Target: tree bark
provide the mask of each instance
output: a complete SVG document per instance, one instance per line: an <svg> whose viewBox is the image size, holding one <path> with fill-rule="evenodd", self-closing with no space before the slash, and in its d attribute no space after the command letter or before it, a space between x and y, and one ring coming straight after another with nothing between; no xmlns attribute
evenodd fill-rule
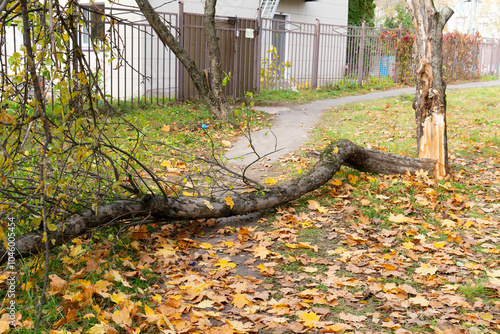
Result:
<svg viewBox="0 0 500 334"><path fill-rule="evenodd" d="M225 96L222 83L223 77L222 78L221 56L219 43L219 39L216 34L215 18L216 6L217 0L206 0L203 20L204 24L209 56L209 60L211 75L210 87L217 102L222 118L225 119L231 114L231 108Z"/></svg>
<svg viewBox="0 0 500 334"><path fill-rule="evenodd" d="M390 174L401 174L423 170L432 174L436 164L435 160L406 157L363 148L347 140L340 140L329 145L321 154L318 162L307 174L286 182L279 186L252 193L236 194L230 195L234 204L231 208L222 197L166 197L155 195L146 195L142 201L136 200L124 200L106 204L94 211L86 210L73 215L63 222L59 224L57 230L48 234L49 243L52 248L65 243L102 225L133 218L156 218L178 220L208 218L218 218L239 215L275 207L298 198L318 188L330 180L343 164L363 171ZM40 252L43 246L41 233L37 231L18 237L15 242L16 256L29 256ZM8 255L4 245L0 243L0 263L7 262Z"/></svg>
<svg viewBox="0 0 500 334"><path fill-rule="evenodd" d="M443 79L443 67L442 48L443 38L442 31L446 23L453 14L451 8L446 8L441 12L437 12L431 0L406 0L408 8L413 18L415 27L417 56L417 81L416 94L413 105L415 111L418 157L423 158L428 158L437 160L435 176L445 176L448 164L447 132L446 125L446 85Z"/></svg>
<svg viewBox="0 0 500 334"><path fill-rule="evenodd" d="M215 95L208 82L206 74L198 68L194 61L183 47L172 34L160 17L155 11L148 0L136 0L137 5L164 45L168 47L182 63L193 82L201 98L211 113L215 115L217 119L227 119L230 108L226 98L224 94L220 95ZM214 4L213 12L210 12L214 24L213 29L215 32L215 6L216 0L211 0ZM216 75L215 70L213 70L211 75ZM219 71L218 75L219 79L221 75ZM213 57L210 53L209 57ZM220 71L220 65L218 70ZM220 60L220 51L219 58Z"/></svg>

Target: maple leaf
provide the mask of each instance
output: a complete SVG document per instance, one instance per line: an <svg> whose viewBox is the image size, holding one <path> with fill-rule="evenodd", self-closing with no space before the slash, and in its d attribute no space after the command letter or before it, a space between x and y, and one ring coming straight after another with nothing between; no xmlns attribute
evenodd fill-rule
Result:
<svg viewBox="0 0 500 334"><path fill-rule="evenodd" d="M109 297L109 294L105 292L108 290L108 286L113 284L111 282L103 280L98 280L93 286L96 292L97 293L106 298Z"/></svg>
<svg viewBox="0 0 500 334"><path fill-rule="evenodd" d="M392 222L401 223L407 222L411 219L401 214L399 214L396 216L395 216L391 213L388 219L388 220Z"/></svg>
<svg viewBox="0 0 500 334"><path fill-rule="evenodd" d="M328 209L322 206L316 201L312 200L308 200L309 205L308 206L309 209L312 210L316 210L321 213L329 212L328 211Z"/></svg>
<svg viewBox="0 0 500 334"><path fill-rule="evenodd" d="M250 301L247 298L247 294L244 294L238 293L234 296L233 301L233 303L236 307L241 308L242 308L246 305L250 305Z"/></svg>
<svg viewBox="0 0 500 334"><path fill-rule="evenodd" d="M224 198L224 199L226 203L230 208L231 209L233 209L234 205L234 203L231 197L227 196L225 197Z"/></svg>
<svg viewBox="0 0 500 334"><path fill-rule="evenodd" d="M480 269L480 267L477 263L471 262L467 262L469 263L466 263L464 267L468 269L475 270Z"/></svg>
<svg viewBox="0 0 500 334"><path fill-rule="evenodd" d="M311 311L312 312L303 312L298 315L298 318L302 320L305 326L312 328L315 324L320 319L315 312Z"/></svg>
<svg viewBox="0 0 500 334"><path fill-rule="evenodd" d="M259 268L262 275L266 276L270 276L274 275L275 272L273 268L269 267L267 267L263 264L259 264L257 267Z"/></svg>
<svg viewBox="0 0 500 334"><path fill-rule="evenodd" d="M412 298L410 298L408 299L410 303L416 305L425 306L423 307L429 306L430 302L422 296L420 295L417 296Z"/></svg>
<svg viewBox="0 0 500 334"><path fill-rule="evenodd" d="M128 281L122 277L122 275L116 270L112 270L109 272L107 272L107 275L111 276L113 280L122 284L123 286L128 287L132 287Z"/></svg>
<svg viewBox="0 0 500 334"><path fill-rule="evenodd" d="M204 309L205 308L209 308L213 307L213 306L215 302L212 300L204 300L196 305L195 306L196 308L200 308Z"/></svg>
<svg viewBox="0 0 500 334"><path fill-rule="evenodd" d="M120 292L119 293L112 295L111 296L110 300L116 303L116 304L120 304L124 302L125 301L127 297L124 293Z"/></svg>
<svg viewBox="0 0 500 334"><path fill-rule="evenodd" d="M165 257L167 259L168 259L172 258L177 259L176 252L176 250L172 244L166 243L164 243L159 246L163 247L157 251L156 254L157 255Z"/></svg>
<svg viewBox="0 0 500 334"><path fill-rule="evenodd" d="M61 278L55 274L53 274L48 277L52 280L51 281L48 293L52 295L53 295L65 289L68 283L67 281Z"/></svg>
<svg viewBox="0 0 500 334"><path fill-rule="evenodd" d="M354 185L356 184L356 182L360 179L355 175L349 174L348 177L350 183Z"/></svg>
<svg viewBox="0 0 500 334"><path fill-rule="evenodd" d="M102 322L99 324L97 324L90 328L88 331L89 334L106 334L106 327Z"/></svg>
<svg viewBox="0 0 500 334"><path fill-rule="evenodd" d="M339 318L346 321L355 322L361 322L367 319L367 317L365 316L356 316L352 314L349 314L342 312L338 315L339 317Z"/></svg>
<svg viewBox="0 0 500 334"><path fill-rule="evenodd" d="M445 226L450 229L455 227L456 225L457 224L453 221L448 219L443 219L441 223Z"/></svg>
<svg viewBox="0 0 500 334"><path fill-rule="evenodd" d="M344 330L352 329L352 326L346 324L340 323L336 323L333 325L329 325L324 327L321 331L323 333L340 333L346 331Z"/></svg>
<svg viewBox="0 0 500 334"><path fill-rule="evenodd" d="M266 258L270 253L270 251L265 247L261 245L260 245L254 249L254 255L255 257L259 257L261 260Z"/></svg>
<svg viewBox="0 0 500 334"><path fill-rule="evenodd" d="M432 267L424 263L421 263L420 267L415 270L416 273L424 275L434 275L437 271L437 266L434 266Z"/></svg>
<svg viewBox="0 0 500 334"><path fill-rule="evenodd" d="M433 246L436 248L443 248L446 243L444 242L436 242L432 244L434 245Z"/></svg>
<svg viewBox="0 0 500 334"><path fill-rule="evenodd" d="M265 184L271 185L275 185L277 182L274 177L270 178L266 178L264 181Z"/></svg>
<svg viewBox="0 0 500 334"><path fill-rule="evenodd" d="M0 320L0 333L6 333L10 330L10 326L8 321L6 320Z"/></svg>
<svg viewBox="0 0 500 334"><path fill-rule="evenodd" d="M117 311L114 312L111 316L114 322L124 328L126 328L132 325L132 320L131 315L128 309L126 308L122 308L121 310Z"/></svg>
<svg viewBox="0 0 500 334"><path fill-rule="evenodd" d="M222 269L226 268L230 268L232 269L236 267L236 264L232 262L230 262L226 259L220 259L215 265L214 263L214 267L220 267Z"/></svg>

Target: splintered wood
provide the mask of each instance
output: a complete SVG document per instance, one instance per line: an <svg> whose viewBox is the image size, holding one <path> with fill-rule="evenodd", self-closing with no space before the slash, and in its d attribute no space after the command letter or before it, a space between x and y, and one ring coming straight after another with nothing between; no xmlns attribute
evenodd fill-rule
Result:
<svg viewBox="0 0 500 334"><path fill-rule="evenodd" d="M437 178L446 175L445 160L446 155L444 141L445 143L445 125L444 114L436 113L428 116L424 121L422 125L423 127L422 137L420 139L419 154L417 155L421 158L435 159L437 162L435 166L434 174Z"/></svg>

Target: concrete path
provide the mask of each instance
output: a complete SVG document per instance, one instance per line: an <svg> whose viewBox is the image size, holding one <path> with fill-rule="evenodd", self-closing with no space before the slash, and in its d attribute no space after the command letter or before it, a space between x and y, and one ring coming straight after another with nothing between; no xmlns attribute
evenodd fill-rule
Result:
<svg viewBox="0 0 500 334"><path fill-rule="evenodd" d="M256 109L265 111L274 114L276 119L272 127L272 132L268 129L261 130L251 133L251 140L255 150L261 157L266 155L266 162L272 162L277 161L279 157L291 152L298 150L302 144L308 139L311 130L320 118L324 111L330 108L354 102L360 102L377 99L399 96L403 94L415 94L415 88L403 88L380 92L376 92L358 96L351 96L333 99L321 100L294 107L273 108L265 107L256 107ZM243 137L237 142L232 147L226 154L229 163L241 166L245 166L255 161L258 157L249 146L249 140ZM494 81L478 82L455 85L449 85L446 89L456 89L500 86L500 80Z"/></svg>

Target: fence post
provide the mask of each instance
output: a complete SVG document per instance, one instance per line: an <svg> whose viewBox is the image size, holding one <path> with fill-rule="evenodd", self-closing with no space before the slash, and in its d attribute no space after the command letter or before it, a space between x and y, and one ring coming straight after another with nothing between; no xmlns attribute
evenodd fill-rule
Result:
<svg viewBox="0 0 500 334"><path fill-rule="evenodd" d="M489 74L491 75L495 75L495 69L494 58L495 48L496 50L495 44L496 44L494 39L492 37L491 42L491 53L490 64L490 68L491 70ZM496 64L496 61L495 62Z"/></svg>
<svg viewBox="0 0 500 334"><path fill-rule="evenodd" d="M397 50L396 51L395 57L394 76L394 82L397 83L398 83L399 77L399 66L398 53L401 51ZM402 24L400 23L398 27L396 43L399 43L401 39L402 35Z"/></svg>
<svg viewBox="0 0 500 334"><path fill-rule="evenodd" d="M184 100L184 67L179 59L178 61L177 59L178 67L178 93L177 100L183 102ZM179 1L179 15L178 19L179 37L179 41L182 47L184 47L184 3L181 1Z"/></svg>
<svg viewBox="0 0 500 334"><path fill-rule="evenodd" d="M254 55L255 59L254 74L254 82L253 93L258 93L260 90L260 77L262 61L261 60L261 51L263 36L261 10L259 7L256 22L256 31L255 29L256 36L254 36Z"/></svg>
<svg viewBox="0 0 500 334"><path fill-rule="evenodd" d="M316 18L315 32L314 39L313 52L312 73L312 77L311 88L315 90L318 86L319 58L319 54L320 32L320 20Z"/></svg>
<svg viewBox="0 0 500 334"><path fill-rule="evenodd" d="M500 39L497 39L493 38L493 43L496 44L496 49L498 52L495 62L495 71L494 75L499 76L500 57Z"/></svg>
<svg viewBox="0 0 500 334"><path fill-rule="evenodd" d="M366 23L365 21L364 21L362 22L361 33L361 38L359 51L358 66L358 83L360 86L362 85L363 75L364 52L365 37Z"/></svg>
<svg viewBox="0 0 500 334"><path fill-rule="evenodd" d="M233 91L233 95L235 99L241 97L237 95L238 83L238 76L239 70L238 65L239 57L239 50L238 45L239 41L238 22L238 18L239 17L235 16L236 20L235 19L234 30L234 42L233 63L233 67L234 73L232 73L232 80L231 80L233 85L232 89Z"/></svg>

